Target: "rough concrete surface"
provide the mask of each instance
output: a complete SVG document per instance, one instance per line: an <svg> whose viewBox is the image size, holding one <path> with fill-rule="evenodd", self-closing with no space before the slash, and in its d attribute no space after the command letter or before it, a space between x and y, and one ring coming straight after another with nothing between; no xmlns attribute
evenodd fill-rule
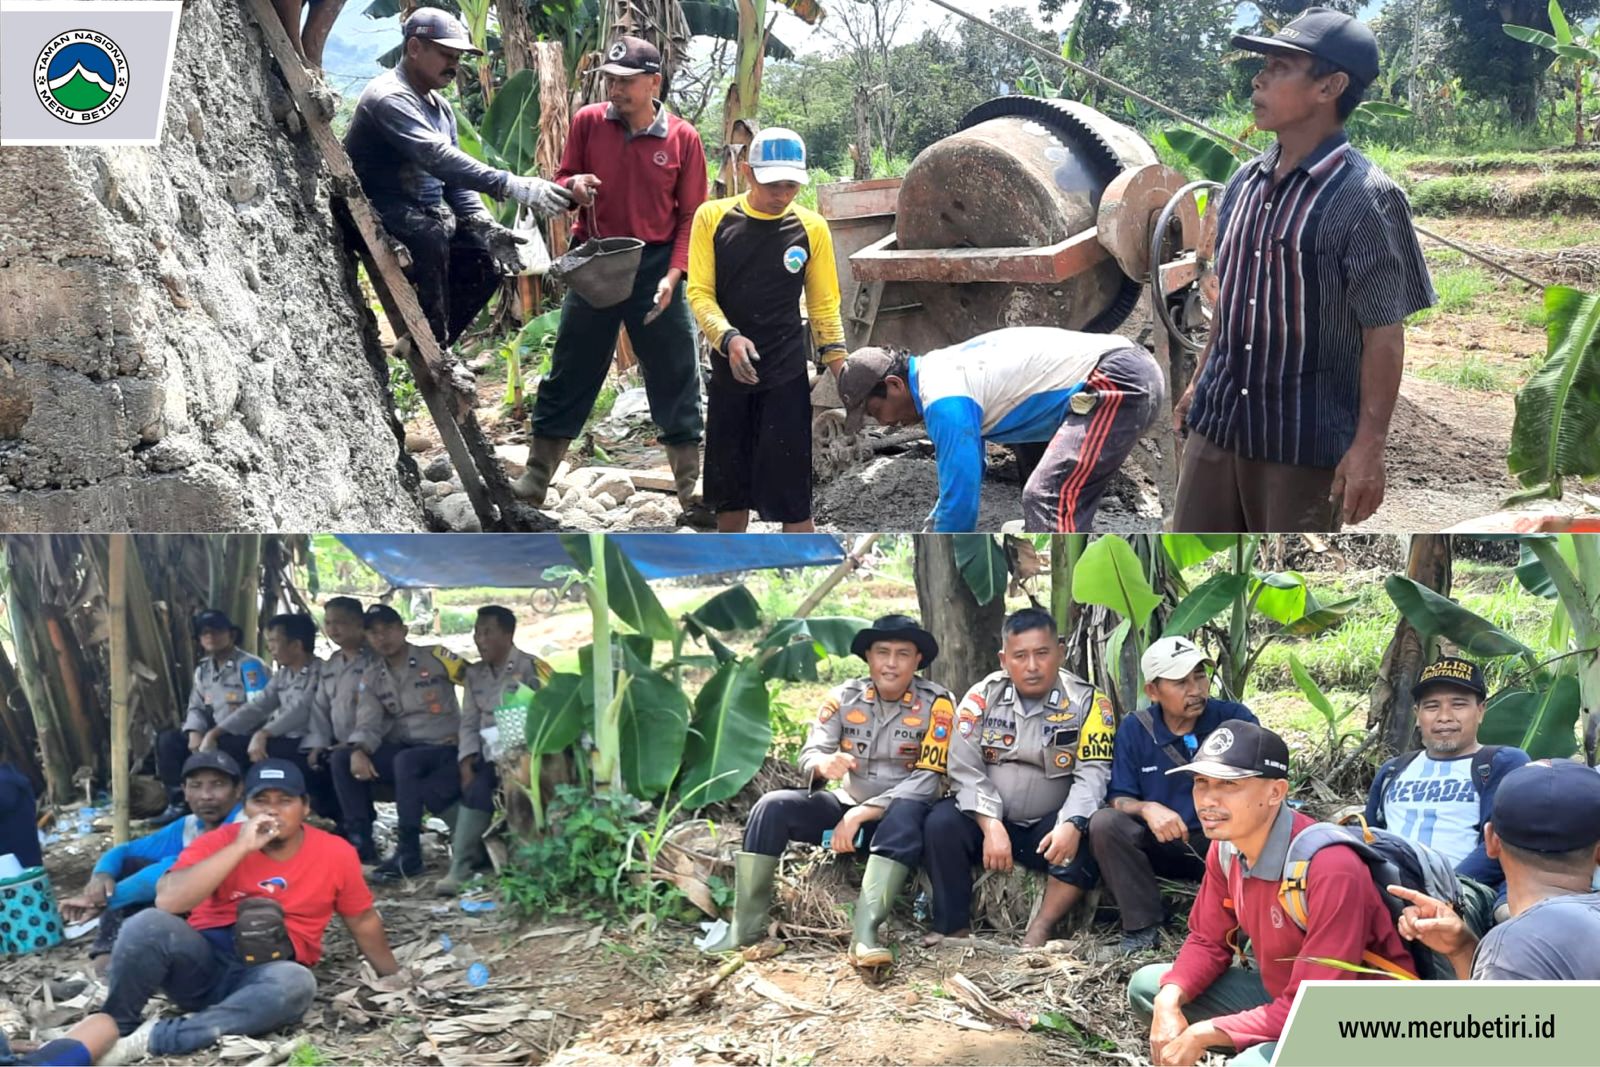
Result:
<svg viewBox="0 0 1600 1067"><path fill-rule="evenodd" d="M329 210L319 163L255 29L240 5L223 0L192 0L182 18L162 144L154 148L9 148L0 154L0 530L416 529L422 524L415 469L392 414L374 320L362 301L351 262Z"/></svg>

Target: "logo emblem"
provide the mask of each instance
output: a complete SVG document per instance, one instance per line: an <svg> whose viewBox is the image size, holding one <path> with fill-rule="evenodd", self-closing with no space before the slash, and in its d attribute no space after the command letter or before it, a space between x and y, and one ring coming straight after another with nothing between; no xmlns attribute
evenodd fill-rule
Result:
<svg viewBox="0 0 1600 1067"><path fill-rule="evenodd" d="M282 876L276 876L258 882L258 887L264 890L270 895L274 895L280 891L288 889L288 883Z"/></svg>
<svg viewBox="0 0 1600 1067"><path fill-rule="evenodd" d="M663 150L659 150L653 154L653 162L658 166L666 166L668 162L668 154Z"/></svg>
<svg viewBox="0 0 1600 1067"><path fill-rule="evenodd" d="M784 252L783 262L787 271L792 274L799 273L804 267L808 259L807 250L799 246L792 246Z"/></svg>
<svg viewBox="0 0 1600 1067"><path fill-rule="evenodd" d="M1226 728L1219 728L1208 737L1201 749L1201 754L1209 756L1215 756L1224 752L1232 746L1234 739L1232 732Z"/></svg>
<svg viewBox="0 0 1600 1067"><path fill-rule="evenodd" d="M34 91L41 104L59 120L75 125L86 125L105 119L121 105L127 94L129 82L129 66L122 50L112 39L94 30L74 29L60 34L47 43L39 54L34 67Z"/></svg>
<svg viewBox="0 0 1600 1067"><path fill-rule="evenodd" d="M627 52L627 47L625 43L619 40L613 44L607 54L608 61L617 61L623 59Z"/></svg>

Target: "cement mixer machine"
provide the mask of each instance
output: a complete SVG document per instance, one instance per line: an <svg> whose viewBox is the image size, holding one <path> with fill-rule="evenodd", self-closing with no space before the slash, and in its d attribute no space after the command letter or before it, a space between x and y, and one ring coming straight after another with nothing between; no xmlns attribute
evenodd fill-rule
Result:
<svg viewBox="0 0 1600 1067"><path fill-rule="evenodd" d="M1115 332L1144 300L1154 326L1151 345L1177 396L1205 339L1216 284L1210 268L1215 233L1199 206L1215 182L1192 182L1160 163L1153 148L1135 131L1074 100L1010 96L987 101L965 116L959 131L920 152L903 178L832 184L819 189L819 208L830 224L835 242L847 343L893 345L923 352L1006 326L1049 325L1092 332ZM827 401L817 396L819 446L839 430L820 414Z"/></svg>

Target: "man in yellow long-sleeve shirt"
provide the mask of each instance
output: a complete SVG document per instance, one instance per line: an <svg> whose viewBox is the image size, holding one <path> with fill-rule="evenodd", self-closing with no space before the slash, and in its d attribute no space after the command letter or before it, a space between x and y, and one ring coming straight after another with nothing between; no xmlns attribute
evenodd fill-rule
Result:
<svg viewBox="0 0 1600 1067"><path fill-rule="evenodd" d="M811 405L807 367L812 349L835 375L846 357L833 246L826 222L819 215L792 202L807 179L804 143L794 131L773 127L758 133L740 164L748 193L705 203L696 211L691 234L687 298L702 330L714 345L705 437L704 500L723 532L744 531L753 508L763 520L781 522L785 532L813 531L811 504ZM803 289L810 323L809 335L799 307Z"/></svg>

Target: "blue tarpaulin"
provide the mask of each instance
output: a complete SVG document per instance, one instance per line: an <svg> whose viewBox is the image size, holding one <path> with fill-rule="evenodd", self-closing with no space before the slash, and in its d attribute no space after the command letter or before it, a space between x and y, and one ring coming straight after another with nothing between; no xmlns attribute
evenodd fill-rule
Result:
<svg viewBox="0 0 1600 1067"><path fill-rule="evenodd" d="M574 564L558 534L340 534L338 539L395 587L476 587L523 588L556 584L542 577L546 567ZM845 547L830 534L607 534L607 540L615 544L647 580L750 570L837 564L846 557Z"/></svg>

